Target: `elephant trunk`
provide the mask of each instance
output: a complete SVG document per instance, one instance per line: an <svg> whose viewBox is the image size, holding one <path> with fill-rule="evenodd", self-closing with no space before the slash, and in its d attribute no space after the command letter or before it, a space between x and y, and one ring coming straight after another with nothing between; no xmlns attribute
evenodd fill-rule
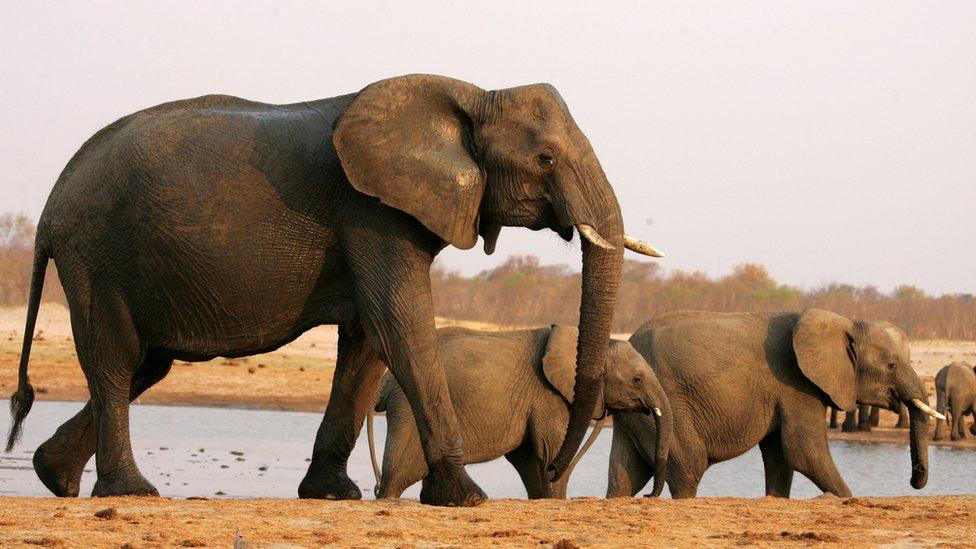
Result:
<svg viewBox="0 0 976 549"><path fill-rule="evenodd" d="M928 441L931 437L929 416L939 415L927 405L928 400L927 393L924 385L913 371L899 380L901 387L896 391L898 399L908 407L909 413L910 447L912 466L911 484L914 489L921 489L927 484L928 474ZM896 407L901 403L895 403Z"/></svg>
<svg viewBox="0 0 976 549"><path fill-rule="evenodd" d="M619 206L609 185L604 178L603 193L597 192L586 195L592 197L580 213L570 206L569 216L577 227L589 225L581 231L582 264L581 297L576 375L572 408L563 444L549 467L550 478L553 482L562 476L578 449L587 429L602 388L608 353L608 345L623 261L623 226ZM603 242L584 234L594 227Z"/></svg>
<svg viewBox="0 0 976 549"><path fill-rule="evenodd" d="M928 474L928 454L927 447L930 436L928 415L916 407L908 405L909 412L910 446L912 466L911 484L914 489L921 489L927 484Z"/></svg>
<svg viewBox="0 0 976 549"><path fill-rule="evenodd" d="M657 429L653 487L650 497L659 497L662 492L666 481L669 450L673 436L673 417L669 402L661 390L661 398L657 399L660 414L655 413L656 427Z"/></svg>

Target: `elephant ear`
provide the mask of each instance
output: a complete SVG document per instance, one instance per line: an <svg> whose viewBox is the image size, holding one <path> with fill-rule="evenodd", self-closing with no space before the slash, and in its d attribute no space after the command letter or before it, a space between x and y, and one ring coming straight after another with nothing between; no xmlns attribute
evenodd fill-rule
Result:
<svg viewBox="0 0 976 549"><path fill-rule="evenodd" d="M376 82L362 90L337 121L332 139L345 174L354 188L412 216L445 241L461 249L469 249L475 245L478 235L478 216L485 185L484 175L469 148L472 134L472 112L485 92L473 85L457 80L432 75L409 75Z"/></svg>
<svg viewBox="0 0 976 549"><path fill-rule="evenodd" d="M800 316L793 329L793 347L799 367L803 374L827 395L836 408L848 411L853 410L856 402L855 381L855 364L852 360L853 322L846 318L828 311L817 309L807 309Z"/></svg>
<svg viewBox="0 0 976 549"><path fill-rule="evenodd" d="M552 324L542 361L543 373L550 384L561 394L568 404L573 404L576 372L576 361L579 332L577 328L557 325ZM595 408L593 417L597 419L601 418L605 415L603 393L601 388Z"/></svg>

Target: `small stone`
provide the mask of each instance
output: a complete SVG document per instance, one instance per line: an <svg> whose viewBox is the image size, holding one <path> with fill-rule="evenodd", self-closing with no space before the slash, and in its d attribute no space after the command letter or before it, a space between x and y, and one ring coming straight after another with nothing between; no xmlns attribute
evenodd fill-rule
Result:
<svg viewBox="0 0 976 549"><path fill-rule="evenodd" d="M94 513L94 516L100 519L106 520L110 520L115 519L118 515L116 508L109 508L103 509Z"/></svg>

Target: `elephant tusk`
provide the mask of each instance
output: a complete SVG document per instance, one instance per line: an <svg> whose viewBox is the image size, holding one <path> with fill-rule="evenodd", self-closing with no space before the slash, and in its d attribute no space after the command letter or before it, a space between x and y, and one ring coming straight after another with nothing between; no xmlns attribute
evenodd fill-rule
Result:
<svg viewBox="0 0 976 549"><path fill-rule="evenodd" d="M662 415L662 414L661 410L657 407L654 407L652 408L654 413L657 417L661 417Z"/></svg>
<svg viewBox="0 0 976 549"><path fill-rule="evenodd" d="M658 257L656 258L664 257L664 253L648 243L625 234L624 239L624 245L627 249L640 254L652 257Z"/></svg>
<svg viewBox="0 0 976 549"><path fill-rule="evenodd" d="M599 234L595 228L587 224L580 223L577 224L577 228L582 237L586 238L591 243L601 248L611 250L616 249Z"/></svg>
<svg viewBox="0 0 976 549"><path fill-rule="evenodd" d="M944 415L933 409L920 399L916 398L911 400L911 403L917 407L917 408L931 417L940 420L946 420L946 417Z"/></svg>

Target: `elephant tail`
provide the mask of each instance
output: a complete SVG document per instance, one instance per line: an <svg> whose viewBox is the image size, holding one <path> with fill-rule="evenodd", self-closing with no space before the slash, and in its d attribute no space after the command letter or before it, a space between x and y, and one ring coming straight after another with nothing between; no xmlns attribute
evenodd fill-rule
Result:
<svg viewBox="0 0 976 549"><path fill-rule="evenodd" d="M366 420L367 424L367 438L371 462L375 479L374 496L378 497L381 491L382 479L382 474L377 455L375 437L374 418L378 412L385 412L388 407L387 401L389 395L396 384L395 380L391 374L387 373L382 380L375 400L374 407L368 412Z"/></svg>
<svg viewBox="0 0 976 549"><path fill-rule="evenodd" d="M939 383L939 380L936 380L935 388L936 396L936 410L944 416L948 417L947 386L946 380L942 380L942 383ZM937 422L942 420L935 419ZM948 418L945 422L948 424Z"/></svg>
<svg viewBox="0 0 976 549"><path fill-rule="evenodd" d="M19 368L18 386L16 392L10 397L10 406L12 421L5 450L8 454L13 448L21 435L22 425L33 404L35 393L28 376L28 364L40 302L49 255L39 242L35 244L35 249L29 294L26 323Z"/></svg>
<svg viewBox="0 0 976 549"><path fill-rule="evenodd" d="M374 419L377 412L370 410L367 415L367 434L369 451L375 480L374 492L374 496L378 497L381 489L382 479L381 469L378 462L375 441Z"/></svg>
<svg viewBox="0 0 976 549"><path fill-rule="evenodd" d="M602 418L596 422L588 438L573 458L563 475L568 479L572 473L575 467L589 449L595 442L604 426L606 422L606 418Z"/></svg>

